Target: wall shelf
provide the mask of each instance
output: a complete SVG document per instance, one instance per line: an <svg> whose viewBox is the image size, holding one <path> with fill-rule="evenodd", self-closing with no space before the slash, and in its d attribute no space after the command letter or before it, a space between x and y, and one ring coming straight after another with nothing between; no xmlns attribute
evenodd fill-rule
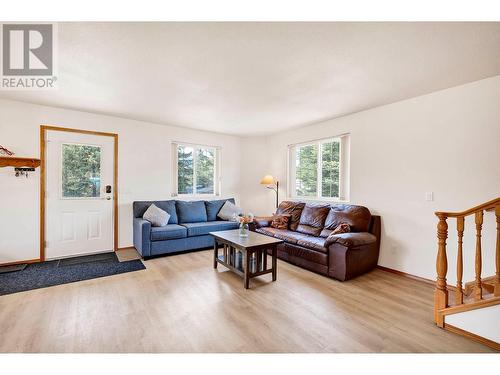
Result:
<svg viewBox="0 0 500 375"><path fill-rule="evenodd" d="M0 167L11 167L20 168L25 167L32 168L36 168L40 166L40 159L32 158L13 157L7 156L0 156Z"/></svg>

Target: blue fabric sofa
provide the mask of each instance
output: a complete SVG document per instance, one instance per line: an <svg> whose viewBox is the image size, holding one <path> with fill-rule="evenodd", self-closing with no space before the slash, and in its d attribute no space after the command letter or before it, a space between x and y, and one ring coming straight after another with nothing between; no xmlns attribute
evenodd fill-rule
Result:
<svg viewBox="0 0 500 375"><path fill-rule="evenodd" d="M227 200L235 204L234 198L220 200L204 201L181 201L177 200L157 201L133 201L133 234L134 246L141 255L145 258L158 255L211 247L214 243L213 237L208 232L234 229L238 229L238 223L219 219L217 214ZM162 227L152 227L150 222L142 219L144 213L152 203L171 214L168 224Z"/></svg>

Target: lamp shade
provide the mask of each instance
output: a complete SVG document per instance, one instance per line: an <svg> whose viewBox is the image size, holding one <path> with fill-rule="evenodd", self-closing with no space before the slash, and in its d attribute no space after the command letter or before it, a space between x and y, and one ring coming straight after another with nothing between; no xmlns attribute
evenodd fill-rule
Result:
<svg viewBox="0 0 500 375"><path fill-rule="evenodd" d="M265 185L270 185L275 183L275 180L273 176L271 175L266 175L261 179L260 184Z"/></svg>

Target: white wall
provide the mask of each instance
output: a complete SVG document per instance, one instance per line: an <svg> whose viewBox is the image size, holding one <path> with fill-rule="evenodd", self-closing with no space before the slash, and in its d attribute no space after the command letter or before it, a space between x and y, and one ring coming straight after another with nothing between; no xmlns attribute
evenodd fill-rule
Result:
<svg viewBox="0 0 500 375"><path fill-rule="evenodd" d="M119 133L119 247L132 246L132 204L133 200L160 199L171 199L171 181L170 170L171 162L170 141L181 141L219 146L222 148L222 197L234 196L239 201L239 174L241 141L238 137L136 121L120 118L4 100L0 100L0 144L15 152L17 156L39 157L39 128L41 124L47 124L65 127ZM39 169L28 178L15 178L13 168L0 168L0 263L39 258Z"/></svg>
<svg viewBox="0 0 500 375"><path fill-rule="evenodd" d="M351 177L350 202L367 206L373 212L382 216L383 232L379 264L430 279L435 279L436 219L433 212L437 210L462 210L500 195L500 76L491 78L313 125L265 137L241 138L50 107L0 100L0 143L16 152L20 156L39 156L39 125L44 124L120 133L119 178L119 247L132 246L131 202L137 199L170 199L170 142L174 140L222 146L222 197L235 196L246 210L259 214L270 214L274 208L274 194L258 184L264 174L273 174L282 181L281 200L286 196L286 157L288 144L351 132ZM38 258L38 210L39 204L38 171L27 180L14 177L12 168L1 168L0 176L0 262ZM485 218L483 245L484 275L492 275L494 267L494 214L486 213ZM472 223L468 220L465 241L465 280L473 279L474 236ZM449 259L450 267L449 282L454 284L455 250L455 223L450 220ZM426 191L434 191L435 201L427 203L424 199Z"/></svg>
<svg viewBox="0 0 500 375"><path fill-rule="evenodd" d="M287 145L349 132L351 136L350 203L366 206L374 213L382 216L382 240L379 264L391 268L430 279L435 279L436 236L436 218L433 211L459 211L500 196L500 75L492 78L445 90L270 136L245 139L242 160L242 203L244 208L258 214L271 214L274 208L274 194L259 185L259 180L266 174L277 176L282 183L281 199L286 198L286 181ZM495 221L493 213L486 213L485 218L483 244L483 275L494 275L494 253ZM473 226L470 220L466 222L465 245L465 280L473 279L474 239ZM455 283L456 223L450 220L449 259L449 283ZM434 202L425 202L425 192L434 192Z"/></svg>
<svg viewBox="0 0 500 375"><path fill-rule="evenodd" d="M454 326L488 339L500 344L500 326L499 322L500 314L500 305L484 308L450 315L445 317L445 322Z"/></svg>

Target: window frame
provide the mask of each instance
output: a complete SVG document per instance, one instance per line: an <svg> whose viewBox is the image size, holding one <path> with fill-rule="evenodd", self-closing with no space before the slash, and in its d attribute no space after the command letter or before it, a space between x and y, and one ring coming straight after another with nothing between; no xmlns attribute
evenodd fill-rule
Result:
<svg viewBox="0 0 500 375"><path fill-rule="evenodd" d="M172 160L172 174L171 178L172 184L172 191L171 196L174 197L186 198L199 197L215 197L220 196L221 188L220 166L221 164L221 148L218 146L198 144L194 144L185 142L171 142ZM197 175L196 170L196 166L197 150L201 149L209 149L214 151L215 158L213 180L214 188L214 192L209 194L199 193L196 190L196 179ZM183 194L178 194L178 147L180 146L193 148L193 193Z"/></svg>
<svg viewBox="0 0 500 375"><path fill-rule="evenodd" d="M322 201L345 202L349 202L349 170L350 134L349 133L293 144L288 145L287 149L288 153L287 158L287 195L289 199L300 200ZM297 195L296 184L296 152L297 148L312 145L317 145L317 167L316 195L312 196L303 196ZM326 197L322 196L322 180L323 172L322 170L323 144L338 140L339 144L339 193L338 197Z"/></svg>

